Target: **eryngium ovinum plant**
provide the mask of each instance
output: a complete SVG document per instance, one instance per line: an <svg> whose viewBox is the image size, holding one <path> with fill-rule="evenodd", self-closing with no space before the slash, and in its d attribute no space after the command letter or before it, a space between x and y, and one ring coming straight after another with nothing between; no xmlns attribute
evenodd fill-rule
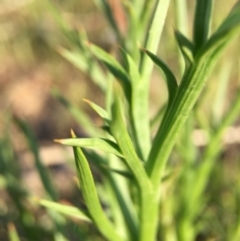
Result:
<svg viewBox="0 0 240 241"><path fill-rule="evenodd" d="M103 129L90 124L88 117L80 112L73 106L58 92L54 93L69 109L82 125L89 138L78 138L71 130L71 139L55 140L73 148L80 189L82 193L87 210L73 209L69 207L44 200L40 201L42 205L79 218L87 222L93 223L107 241L153 241L157 240L172 241L194 241L200 233L204 233L208 224L201 219L201 215L205 209L208 200L203 194L205 190L218 155L220 151L220 141L224 128L235 120L240 109L240 94L238 94L225 116L215 128L209 139L207 146L201 155L191 155L191 149L186 150L186 159L181 168L176 168L170 161L170 155L178 139L178 135L186 121L191 126L191 112L213 68L222 52L240 32L240 1L238 1L216 30L210 34L212 6L212 0L197 0L195 4L195 11L193 25L193 36L192 40L183 35L184 28L181 24L186 18L186 2L175 1L175 7L178 17L177 29L173 30L180 54L184 59L181 79L177 79L169 66L156 55L170 0L143 0L125 1L121 7L127 19L127 29L124 33L114 15L109 0L96 0L96 4L101 8L114 32L119 45L118 57L111 55L101 48L89 42L84 31L80 32L79 39L70 31L55 9L54 13L63 32L73 47L70 51L63 48L59 49L60 54L89 75L92 80L100 87L106 97L104 108L88 100L86 101L104 121ZM158 110L158 129L153 135L149 115L149 85L154 64L159 67L166 82L168 94L168 102ZM230 229L221 240L240 240L240 226L239 217L236 217ZM90 168L89 161L100 170L103 179L101 186L97 188ZM48 6L53 9L53 5Z"/></svg>

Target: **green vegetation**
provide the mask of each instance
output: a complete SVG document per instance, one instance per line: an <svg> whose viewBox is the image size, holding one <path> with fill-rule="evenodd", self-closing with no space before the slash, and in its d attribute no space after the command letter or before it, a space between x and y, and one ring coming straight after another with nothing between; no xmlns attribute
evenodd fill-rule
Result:
<svg viewBox="0 0 240 241"><path fill-rule="evenodd" d="M47 240L62 241L70 240L147 241L166 241L221 240L235 241L240 240L240 184L238 176L239 162L240 158L239 153L228 163L222 153L224 146L223 139L226 128L234 124L240 114L240 85L235 83L236 90L227 111L223 112L231 68L226 60L221 58L222 53L240 33L240 1L236 2L227 16L222 18L220 25L214 29L211 25L214 6L212 0L196 0L193 21L192 38L188 37L187 21L190 13L184 0L180 6L179 1L161 0L138 0L119 2L115 7L106 0L95 0L96 4L105 16L110 26L117 46L111 53L89 41L85 29L76 32L71 29L58 8L50 1L44 1L43 6L49 11L64 39L66 45L57 48L58 53L87 75L99 87L105 98L104 107L89 100L84 100L102 121L102 127L97 127L88 115L79 109L58 90L54 89L51 94L64 105L84 130L88 137L80 138L71 130L71 138L54 140L58 143L72 147L74 156L79 188L84 201L84 205L72 206L61 203L50 174L40 159L37 141L29 125L18 117L14 117L14 122L24 135L35 160L35 164L45 191L46 198L40 199L32 196L18 180L19 170L16 164L8 132L0 141L0 178L1 188L8 193L18 214L16 223L17 229L28 240ZM158 50L169 7L174 13L176 24L171 37L176 39L175 58L175 70L160 58ZM149 116L151 106L149 93L154 66L160 69L162 77L165 81L168 98L154 108L155 114L151 120ZM48 230L39 224L31 209L38 209L40 205L46 208L46 214L51 224ZM7 214L3 223L8 223L8 236L11 241L20 240L13 224L16 220ZM197 127L208 134L202 149L194 143L192 136ZM208 93L213 70L220 59L221 73L215 73L214 97ZM96 181L91 168L98 170L101 181ZM164 95L163 90L159 89L159 95ZM75 236L69 236L69 232L74 232ZM124 18L118 18L122 13ZM207 108L202 106L207 102Z"/></svg>

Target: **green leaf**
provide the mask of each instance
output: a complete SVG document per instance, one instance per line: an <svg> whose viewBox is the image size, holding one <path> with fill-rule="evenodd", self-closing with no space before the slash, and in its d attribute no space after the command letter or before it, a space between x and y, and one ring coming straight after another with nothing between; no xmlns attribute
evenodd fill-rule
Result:
<svg viewBox="0 0 240 241"><path fill-rule="evenodd" d="M177 94L172 104L168 109L154 139L152 148L148 160L146 168L151 179L155 187L158 186L166 164L178 134L197 99L208 77L217 61L217 58L230 41L240 33L240 0L237 5L223 23L225 25L229 20L232 24L226 24L227 28L224 27L224 32L221 27L207 42L201 49L195 57L195 61L190 67L185 74L178 89Z"/></svg>
<svg viewBox="0 0 240 241"><path fill-rule="evenodd" d="M120 83L123 86L124 92L128 101L130 101L131 92L131 88L130 81L128 75L125 70L118 62L115 58L106 52L102 49L93 44L89 44L89 47L92 53L100 60L104 63L110 72Z"/></svg>
<svg viewBox="0 0 240 241"><path fill-rule="evenodd" d="M166 81L168 90L169 98L169 103L171 103L175 97L178 86L177 81L173 73L170 69L159 57L147 50L143 50L152 60L162 71L164 75L164 77Z"/></svg>
<svg viewBox="0 0 240 241"><path fill-rule="evenodd" d="M238 1L230 12L226 18L217 30L211 37L199 52L197 56L196 55L197 58L202 56L203 55L208 55L210 51L211 52L216 51L219 47L223 49L228 42L239 34L240 24L240 1Z"/></svg>
<svg viewBox="0 0 240 241"><path fill-rule="evenodd" d="M72 139L72 138L70 139L65 139L55 140L55 142L58 142L65 145L72 146L80 147L84 148L88 148L96 150L102 151L116 155L120 157L124 157L123 156L117 144L107 139L99 138L76 138Z"/></svg>
<svg viewBox="0 0 240 241"><path fill-rule="evenodd" d="M39 204L53 211L59 212L59 213L76 218L87 222L92 222L92 221L88 214L85 213L87 212L82 211L78 208L73 206L67 205L66 205L59 203L47 200L41 199L42 200L38 200Z"/></svg>
<svg viewBox="0 0 240 241"><path fill-rule="evenodd" d="M87 103L88 103L97 114L108 122L109 122L109 114L102 108L96 104L86 99L82 99Z"/></svg>
<svg viewBox="0 0 240 241"><path fill-rule="evenodd" d="M82 191L84 200L89 212L90 216L100 232L101 232L103 236L107 238L108 240L117 241L123 241L123 239L117 234L113 225L108 219L102 208L99 200L91 171L88 162L85 157L82 151L79 147L73 147L74 154L75 158L75 162L78 176ZM76 138L76 137L73 131L71 131L72 138Z"/></svg>
<svg viewBox="0 0 240 241"><path fill-rule="evenodd" d="M187 8L187 0L183 0L179 1L178 0L174 0L175 12L175 23L177 30L183 34L183 35L188 36L189 28L188 20L189 18L189 14ZM187 65L185 57L184 57L180 54L178 54L178 58L180 74L181 75L181 77L184 72L185 68L187 68ZM181 49L180 52L182 53Z"/></svg>
<svg viewBox="0 0 240 241"><path fill-rule="evenodd" d="M147 49L153 53L156 54L164 25L170 1L171 0L160 0L162 1L157 0L155 6L154 5L153 15L149 27L145 41L144 48ZM153 69L153 63L144 55L142 55L140 66L141 75L145 81L148 81ZM145 8L141 10L145 11Z"/></svg>
<svg viewBox="0 0 240 241"><path fill-rule="evenodd" d="M142 160L145 162L149 153L151 143L150 138L149 126L145 124L149 122L148 116L145 115L145 109L149 107L148 106L144 106L147 104L142 97L142 96L146 90L145 88L145 84L141 79L141 77L137 67L130 55L125 52L125 57L128 64L128 72L132 86L132 90L130 106L130 115L132 119L132 122L133 132L136 144L137 152Z"/></svg>
<svg viewBox="0 0 240 241"><path fill-rule="evenodd" d="M133 177L132 173L126 170L127 171L123 170L123 171L112 167L109 165L109 161L104 157L96 152L93 152L87 151L85 149L84 154L89 161L90 162L99 168L102 173L103 170L108 172L110 171L116 173L129 179L132 179ZM122 159L122 157L119 158ZM113 156L116 157L118 156ZM97 148L96 150L98 150Z"/></svg>
<svg viewBox="0 0 240 241"><path fill-rule="evenodd" d="M112 199L113 202L109 203L111 208L114 221L118 227L120 225L127 235L125 235L132 238L126 239L127 240L137 240L139 235L138 233L139 225L136 211L135 204L133 203L131 194L129 191L129 181L122 177L118 175L118 176L110 174L108 175L107 176L108 186L111 191L110 190L110 195Z"/></svg>
<svg viewBox="0 0 240 241"><path fill-rule="evenodd" d="M134 149L134 147L130 137L127 131L126 126L123 120L123 116L122 109L119 98L116 93L115 99L116 98L114 103L113 104L112 109L112 113L113 117L110 126L111 131L119 146L123 155L125 158L127 164L134 175L136 179L139 186L145 185L143 180L145 179L146 183L148 182L148 177L147 177L144 169L141 162L138 157Z"/></svg>
<svg viewBox="0 0 240 241"><path fill-rule="evenodd" d="M20 239L14 224L13 223L9 223L8 226L8 233L9 241L20 241Z"/></svg>
<svg viewBox="0 0 240 241"><path fill-rule="evenodd" d="M158 0L154 6L152 4L154 4L153 1L145 1L144 8L139 11L141 11L140 16L139 23L143 23L137 27L145 29L146 24L145 17L150 19L147 30L145 32L146 34L144 42L143 47L156 54L158 48L167 12L169 6L170 0ZM144 128L144 134L141 138L145 139L146 146L142 155L144 160L146 160L146 156L148 156L151 141L150 138L150 127L148 115L149 115L149 95L150 77L152 73L153 66L153 62L143 53L140 58L140 62L138 67L140 74L141 78L138 84L138 90L134 98L137 102L136 103L141 109L139 113L141 113L139 125L141 121L142 128ZM144 139L140 142L143 143ZM140 126L137 127L139 130ZM149 7L153 6L153 8ZM142 143L141 146L142 149Z"/></svg>
<svg viewBox="0 0 240 241"><path fill-rule="evenodd" d="M182 53L186 64L186 68L185 69L189 67L189 66L193 61L194 46L191 41L187 38L180 32L177 30L174 31L175 37L176 39L179 47Z"/></svg>
<svg viewBox="0 0 240 241"><path fill-rule="evenodd" d="M195 11L194 22L193 35L193 39L195 47L196 52L197 51L204 45L207 40L209 32L210 26L211 16L212 4L212 0L197 0Z"/></svg>

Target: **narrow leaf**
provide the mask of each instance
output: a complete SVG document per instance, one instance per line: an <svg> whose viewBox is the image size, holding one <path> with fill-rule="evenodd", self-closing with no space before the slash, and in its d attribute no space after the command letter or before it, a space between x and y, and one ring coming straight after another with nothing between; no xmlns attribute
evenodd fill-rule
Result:
<svg viewBox="0 0 240 241"><path fill-rule="evenodd" d="M238 1L228 15L220 26L207 42L201 50L197 57L199 57L204 54L206 55L210 53L208 52L214 51L222 45L222 49L231 39L238 35L240 27L240 1Z"/></svg>
<svg viewBox="0 0 240 241"><path fill-rule="evenodd" d="M162 71L164 75L164 77L166 81L169 95L169 102L171 103L173 100L175 96L178 86L177 81L173 73L170 69L159 57L147 50L143 50Z"/></svg>
<svg viewBox="0 0 240 241"><path fill-rule="evenodd" d="M117 95L114 103L112 107L112 113L113 117L112 121L110 125L111 131L119 146L125 158L126 162L130 169L133 173L137 181L139 186L145 185L143 180L145 179L148 183L148 177L147 177L144 169L142 164L137 155L134 149L134 147L130 137L127 131L126 126L123 120L122 108L120 102L119 97L118 99Z"/></svg>
<svg viewBox="0 0 240 241"><path fill-rule="evenodd" d="M82 99L91 106L93 110L95 110L98 115L109 122L109 114L102 108L96 104L86 99Z"/></svg>
<svg viewBox="0 0 240 241"><path fill-rule="evenodd" d="M92 149L106 152L107 153L115 154L116 155L120 157L124 157L123 156L120 151L118 145L112 141L108 140L109 139L97 138L73 138L69 139L65 139L55 140L55 142L58 142L65 145L79 147Z"/></svg>
<svg viewBox="0 0 240 241"><path fill-rule="evenodd" d="M195 61L190 67L185 74L178 89L177 94L172 104L166 113L155 137L146 168L155 186L159 186L159 183L169 156L175 142L178 134L186 120L204 85L213 68L217 61L217 59L224 49L230 42L230 41L240 33L240 0L233 10L223 23L230 21L232 23L226 25L230 28L224 28L224 31L218 30L207 42L201 49L195 57ZM231 21L232 17L235 21Z"/></svg>
<svg viewBox="0 0 240 241"><path fill-rule="evenodd" d="M176 39L179 47L182 53L186 64L186 68L188 68L188 67L193 61L194 46L191 41L187 38L180 32L177 30L174 31L175 37Z"/></svg>
<svg viewBox="0 0 240 241"><path fill-rule="evenodd" d="M130 100L131 92L131 88L130 81L128 75L122 66L117 62L115 58L106 52L102 49L93 44L89 44L89 47L92 53L100 60L104 63L110 72L120 83L123 87L124 91L125 94L127 99Z"/></svg>
<svg viewBox="0 0 240 241"><path fill-rule="evenodd" d="M82 220L88 222L92 222L92 221L89 216L89 215L86 214L86 212L82 211L78 208L73 206L67 205L66 205L59 203L47 200L42 199L38 201L40 205L41 205L51 210L51 211L55 211L63 214L66 215Z"/></svg>
<svg viewBox="0 0 240 241"><path fill-rule="evenodd" d="M162 1L157 0L155 5L154 8L152 17L147 34L144 46L145 49L147 49L153 53L156 54L164 25L170 1L171 0L160 0ZM153 66L152 62L145 57L145 55L142 55L141 63L139 68L141 71L142 76L145 81L148 81L150 76L152 72ZM142 10L145 11L145 9Z"/></svg>
<svg viewBox="0 0 240 241"><path fill-rule="evenodd" d="M93 221L99 230L108 240L117 241L123 241L123 240L116 232L113 225L107 218L102 208L99 200L91 171L88 162L85 157L82 151L79 147L73 147L74 154L75 158L75 162L78 176L86 206L87 206L90 215ZM71 131L72 138L76 138L76 137L73 131Z"/></svg>
<svg viewBox="0 0 240 241"><path fill-rule="evenodd" d="M212 0L197 0L194 19L193 39L196 51L202 47L205 43L207 40L209 32L211 16L212 2Z"/></svg>

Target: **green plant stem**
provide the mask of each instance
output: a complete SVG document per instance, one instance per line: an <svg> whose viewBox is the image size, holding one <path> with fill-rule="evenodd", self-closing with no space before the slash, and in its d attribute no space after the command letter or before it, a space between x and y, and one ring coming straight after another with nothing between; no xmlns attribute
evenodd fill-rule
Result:
<svg viewBox="0 0 240 241"><path fill-rule="evenodd" d="M141 161L139 159L135 151L132 143L127 131L126 126L123 120L121 106L120 101L117 97L112 109L113 120L111 124L111 131L117 142L125 158L127 164L134 176L140 191L141 204L140 205L140 220L139 241L154 241L156 236L158 216L158 202L156 193L145 171Z"/></svg>
<svg viewBox="0 0 240 241"><path fill-rule="evenodd" d="M196 58L195 62L191 66L181 82L174 101L169 107L165 115L162 123L155 137L146 167L147 172L151 178L154 187L158 186L171 151L176 140L178 134L185 122L205 83L206 80L214 66L217 58L224 48L239 31L230 31L217 38L213 37L215 40L215 46L210 41L210 48L207 43L205 51Z"/></svg>
<svg viewBox="0 0 240 241"><path fill-rule="evenodd" d="M141 63L140 61L139 69L141 76L141 78L138 83L139 87L139 97L141 100L141 111L140 115L142 118L142 123L145 123L142 127L144 134L145 140L145 144L144 151L148 155L150 148L151 144L150 137L150 128L148 116L149 106L149 88L150 76L152 72L153 66L153 62L144 54L142 54ZM156 3L154 13L149 27L144 46L144 48L155 54L156 54L158 48L159 42L165 21L165 19L170 1L171 0L158 0Z"/></svg>
<svg viewBox="0 0 240 241"><path fill-rule="evenodd" d="M193 38L196 50L200 49L207 40L210 26L210 22L212 5L212 0L197 0L195 14L194 23Z"/></svg>
<svg viewBox="0 0 240 241"><path fill-rule="evenodd" d="M240 2L239 0L232 10L215 33L198 52L193 63L189 66L184 75L174 100L167 110L162 122L153 142L152 148L147 162L146 169L150 177L155 188L159 185L165 166L178 134L184 124L204 85L208 76L209 76L220 54L223 50L230 42L231 40L239 34L240 30Z"/></svg>

